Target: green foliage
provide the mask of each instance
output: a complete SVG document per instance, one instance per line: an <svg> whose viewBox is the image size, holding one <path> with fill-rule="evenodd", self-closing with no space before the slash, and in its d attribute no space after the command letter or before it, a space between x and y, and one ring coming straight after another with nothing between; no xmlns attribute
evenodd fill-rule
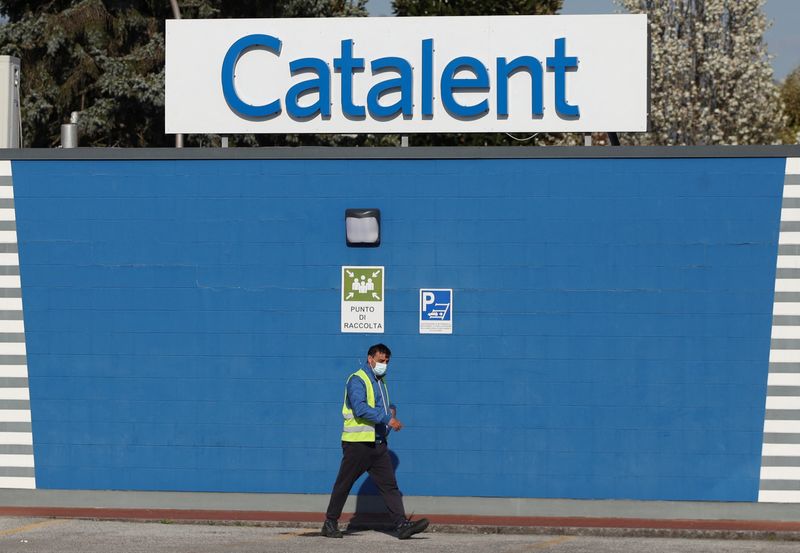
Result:
<svg viewBox="0 0 800 553"><path fill-rule="evenodd" d="M554 14L561 9L563 0L414 0L392 0L394 14L401 16L457 16L480 15L547 15Z"/></svg>
<svg viewBox="0 0 800 553"><path fill-rule="evenodd" d="M0 28L0 54L21 58L21 80L22 144L26 147L52 147L60 142L60 124L68 121L71 111L81 112L79 124L81 146L155 147L174 145L174 138L164 134L164 20L173 17L169 1L73 0L53 0L49 2L0 1L0 11L9 17L9 22ZM184 18L299 17L366 15L365 0L304 0L224 2L220 0L180 0L179 4ZM281 144L314 143L313 139L281 136L259 137L237 137L242 144ZM212 137L191 136L187 144L208 144ZM324 137L321 143L334 143Z"/></svg>
<svg viewBox="0 0 800 553"><path fill-rule="evenodd" d="M20 57L22 69L21 87L23 146L49 147L58 143L61 123L67 121L71 111L82 111L80 129L91 145L113 146L117 145L138 146L163 143L163 93L164 39L157 21L130 7L111 12L101 0L82 0L56 12L31 11L29 3L2 3L4 11L16 19L0 28L0 53ZM60 9L65 2L53 2Z"/></svg>
<svg viewBox="0 0 800 553"><path fill-rule="evenodd" d="M780 94L787 120L782 135L782 141L786 144L795 144L800 143L800 66L789 74L781 85Z"/></svg>

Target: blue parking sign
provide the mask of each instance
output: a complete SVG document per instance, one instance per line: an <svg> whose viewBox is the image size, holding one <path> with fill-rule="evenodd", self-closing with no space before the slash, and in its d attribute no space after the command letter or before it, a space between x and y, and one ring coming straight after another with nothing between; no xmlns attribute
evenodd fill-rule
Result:
<svg viewBox="0 0 800 553"><path fill-rule="evenodd" d="M453 293L453 289L420 289L420 324L419 328L421 334L452 334Z"/></svg>

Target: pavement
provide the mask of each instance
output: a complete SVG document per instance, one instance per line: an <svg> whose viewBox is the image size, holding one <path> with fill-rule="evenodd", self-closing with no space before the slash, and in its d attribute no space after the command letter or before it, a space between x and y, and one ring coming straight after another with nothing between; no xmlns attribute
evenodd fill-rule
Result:
<svg viewBox="0 0 800 553"><path fill-rule="evenodd" d="M558 553L622 553L634 552L661 553L679 551L683 553L705 552L734 553L742 552L797 553L800 549L798 542L778 539L750 539L728 540L694 537L672 538L645 536L571 535L512 533L497 532L495 528L483 528L484 532L474 531L463 533L443 532L450 527L435 526L427 532L402 541L387 532L368 530L349 533L342 539L321 538L317 524L312 529L309 522L302 525L277 526L273 523L179 523L167 521L144 521L94 520L63 518L0 517L0 550L4 553L230 553L329 553L357 551L463 553L530 553L540 551Z"/></svg>

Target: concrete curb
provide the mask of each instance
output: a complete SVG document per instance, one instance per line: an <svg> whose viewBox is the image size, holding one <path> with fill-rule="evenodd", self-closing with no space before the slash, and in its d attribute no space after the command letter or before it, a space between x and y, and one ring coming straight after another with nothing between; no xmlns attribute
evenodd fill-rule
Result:
<svg viewBox="0 0 800 553"><path fill-rule="evenodd" d="M675 529L653 528L617 528L595 527L538 527L446 525L432 524L428 531L433 532L485 534L556 535L607 537L674 538L693 539L749 540L760 541L800 541L800 532L744 530L739 531L721 530Z"/></svg>
<svg viewBox="0 0 800 553"><path fill-rule="evenodd" d="M654 537L700 539L800 541L800 522L740 520L654 519L578 517L496 517L461 515L432 515L416 514L414 518L428 517L432 522L427 532L438 533L560 535L622 537ZM166 509L130 509L46 507L0 507L0 516L58 518L187 524L305 528L318 530L324 517L323 513L301 512L184 510ZM346 522L352 515L346 513L342 520L346 532L375 531L392 532L392 526L379 515L362 517L354 527Z"/></svg>

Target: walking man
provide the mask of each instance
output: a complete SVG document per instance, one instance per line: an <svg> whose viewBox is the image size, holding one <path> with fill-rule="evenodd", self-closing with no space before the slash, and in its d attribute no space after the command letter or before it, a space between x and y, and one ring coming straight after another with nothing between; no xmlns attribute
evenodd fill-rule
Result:
<svg viewBox="0 0 800 553"><path fill-rule="evenodd" d="M398 539L405 539L425 530L430 522L426 519L411 521L406 518L401 494L397 485L393 467L388 450L387 438L391 430L400 431L404 425L395 417L396 409L389 401L388 389L384 380L391 354L389 348L381 343L369 347L367 358L362 367L348 377L342 411L344 422L342 441L343 456L338 474L334 485L321 534L326 537L341 538L343 534L338 527L338 521L347 498L354 483L364 472L368 472L381 494L396 528Z"/></svg>

